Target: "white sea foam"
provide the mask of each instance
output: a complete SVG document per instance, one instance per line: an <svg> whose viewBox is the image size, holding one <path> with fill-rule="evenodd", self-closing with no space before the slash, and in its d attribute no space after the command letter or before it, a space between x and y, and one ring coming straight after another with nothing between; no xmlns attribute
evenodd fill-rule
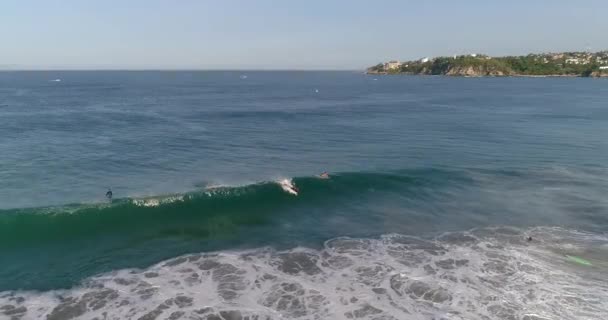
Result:
<svg viewBox="0 0 608 320"><path fill-rule="evenodd" d="M182 195L173 195L171 196L155 197L135 199L131 199L131 203L138 206L147 207L154 207L158 206L162 204L166 204L175 202L179 202L184 200L184 196Z"/></svg>
<svg viewBox="0 0 608 320"><path fill-rule="evenodd" d="M298 195L298 192L293 183L292 179L282 179L278 181L278 183L285 192L295 195Z"/></svg>
<svg viewBox="0 0 608 320"><path fill-rule="evenodd" d="M572 264L563 256L570 250L564 243L582 247L593 243L603 247L608 241L605 237L548 228L531 229L523 232L505 227L446 234L431 240L399 235L389 235L376 239L337 238L326 242L322 250L299 248L279 252L266 248L247 251L187 255L165 261L144 270L126 269L98 276L71 290L46 292L7 292L0 294L0 313L20 319L273 319L519 319L525 320L558 319L603 319L608 312L608 279L600 276L607 271L607 264L598 257L586 257L595 264L591 267ZM526 242L524 235L534 234L533 242Z"/></svg>

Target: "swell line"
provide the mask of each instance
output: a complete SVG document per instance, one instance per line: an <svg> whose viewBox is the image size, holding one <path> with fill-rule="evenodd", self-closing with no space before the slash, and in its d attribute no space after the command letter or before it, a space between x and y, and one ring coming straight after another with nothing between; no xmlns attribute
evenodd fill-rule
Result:
<svg viewBox="0 0 608 320"><path fill-rule="evenodd" d="M357 173L344 173L333 176L328 180L315 177L301 177L292 179L292 183L301 191L297 197L284 191L278 182L265 182L235 187L215 187L189 193L143 198L127 198L115 200L113 204L81 204L56 207L4 210L0 212L0 247L16 247L51 241L71 241L110 234L131 233L139 233L143 235L161 232L166 235L183 234L199 237L207 237L215 234L228 232L237 227L267 223L272 216L291 207L313 206L322 203L345 201L355 195L377 190L400 191L421 183L420 179L401 174Z"/></svg>

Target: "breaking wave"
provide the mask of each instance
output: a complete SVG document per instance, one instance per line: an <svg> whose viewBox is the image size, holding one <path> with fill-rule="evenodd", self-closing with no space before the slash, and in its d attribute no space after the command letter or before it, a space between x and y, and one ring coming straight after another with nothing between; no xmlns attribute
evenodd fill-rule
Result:
<svg viewBox="0 0 608 320"><path fill-rule="evenodd" d="M334 176L328 180L311 177L293 178L293 182L301 192L296 197L283 189L279 182L265 182L235 187L214 187L190 193L143 198L128 198L115 200L112 204L77 204L58 207L5 210L0 211L0 248L7 248L38 244L56 240L78 240L120 232L138 232L163 229L167 232L190 233L196 236L202 236L224 232L223 227L228 228L243 225L264 223L267 217L277 214L286 207L313 205L320 202L326 203L357 195L372 190L396 190L404 192L421 184L423 180L414 176L395 174L361 173L347 173Z"/></svg>
<svg viewBox="0 0 608 320"><path fill-rule="evenodd" d="M186 255L164 261L145 269L123 269L92 277L73 289L42 292L13 291L0 294L0 313L16 319L173 319L404 319L520 319L524 320L599 319L608 314L608 282L604 276L608 268L608 237L558 228L483 228L465 232L449 233L433 238L423 238L394 234L386 235L379 238L338 238L327 241L322 249L297 248L285 251L278 251L268 248ZM577 264L567 259L567 255L575 255L588 260L589 265ZM532 234L533 241L525 241Z"/></svg>

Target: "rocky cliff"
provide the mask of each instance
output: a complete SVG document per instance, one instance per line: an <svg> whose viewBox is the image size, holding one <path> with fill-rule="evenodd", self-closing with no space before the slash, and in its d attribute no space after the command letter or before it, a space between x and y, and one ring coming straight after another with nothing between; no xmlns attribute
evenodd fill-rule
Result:
<svg viewBox="0 0 608 320"><path fill-rule="evenodd" d="M593 77L608 77L608 70L605 71L603 70L599 71L595 71L593 72L588 76Z"/></svg>
<svg viewBox="0 0 608 320"><path fill-rule="evenodd" d="M458 66L454 67L447 68L443 75L454 76L478 77L487 76L506 76L514 74L508 70L500 70L496 68L489 68L485 66Z"/></svg>

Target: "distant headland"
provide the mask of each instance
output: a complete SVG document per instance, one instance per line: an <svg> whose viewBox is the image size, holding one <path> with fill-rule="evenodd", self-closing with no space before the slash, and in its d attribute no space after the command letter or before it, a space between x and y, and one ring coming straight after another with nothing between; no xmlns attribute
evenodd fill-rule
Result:
<svg viewBox="0 0 608 320"><path fill-rule="evenodd" d="M593 52L572 52L550 53L530 54L523 56L492 57L482 54L457 55L450 57L423 58L418 60L401 62L397 61L392 61L381 63L367 69L368 74L393 74L458 76L473 77L496 76L527 76L532 77L567 76L590 77L608 77L608 51Z"/></svg>

